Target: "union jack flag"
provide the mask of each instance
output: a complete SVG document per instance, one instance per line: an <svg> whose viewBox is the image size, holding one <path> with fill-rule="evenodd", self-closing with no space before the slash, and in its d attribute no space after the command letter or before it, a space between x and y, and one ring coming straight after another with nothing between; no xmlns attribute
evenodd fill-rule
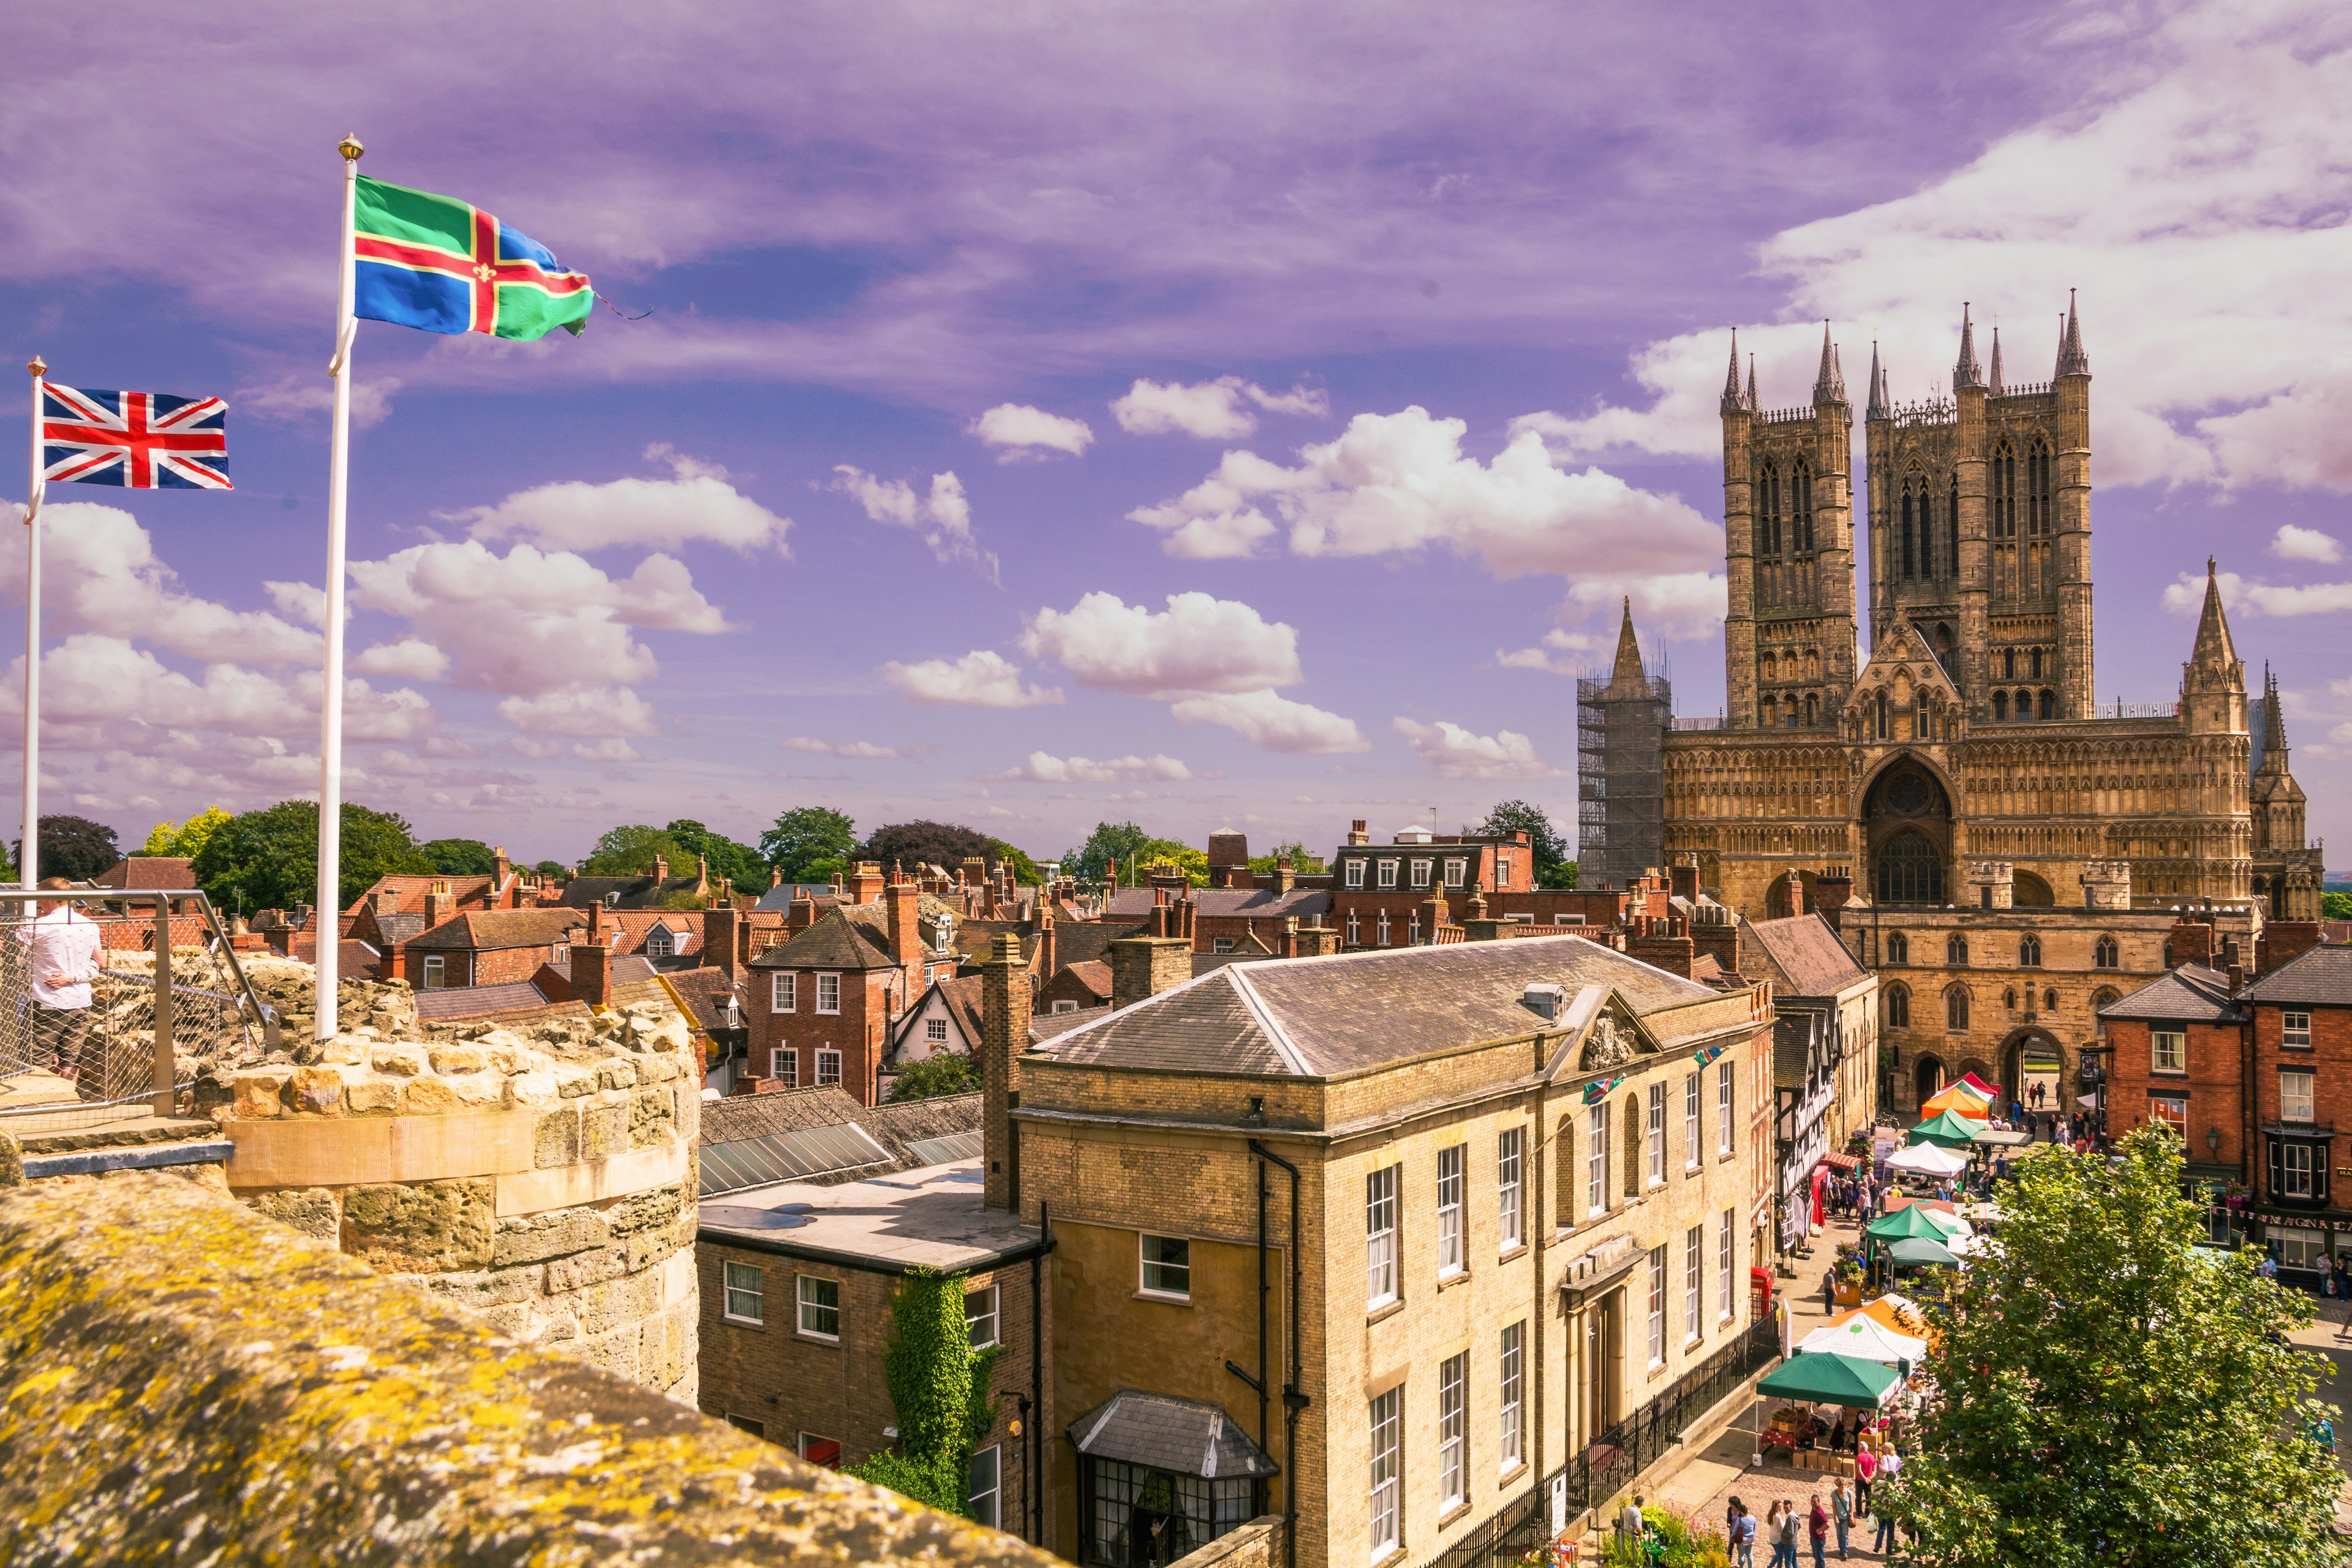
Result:
<svg viewBox="0 0 2352 1568"><path fill-rule="evenodd" d="M188 398L159 394L72 388L43 381L42 416L44 478L49 481L81 482L131 488L234 489L226 468L226 403L217 397Z"/></svg>

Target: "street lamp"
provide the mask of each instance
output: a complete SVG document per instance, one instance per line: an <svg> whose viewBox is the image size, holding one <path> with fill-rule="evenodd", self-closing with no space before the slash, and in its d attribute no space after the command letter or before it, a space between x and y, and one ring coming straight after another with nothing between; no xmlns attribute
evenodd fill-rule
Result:
<svg viewBox="0 0 2352 1568"><path fill-rule="evenodd" d="M2211 1152L2217 1156L2221 1144L2221 1136L2218 1126L2210 1126L2206 1134L2206 1141Z"/></svg>

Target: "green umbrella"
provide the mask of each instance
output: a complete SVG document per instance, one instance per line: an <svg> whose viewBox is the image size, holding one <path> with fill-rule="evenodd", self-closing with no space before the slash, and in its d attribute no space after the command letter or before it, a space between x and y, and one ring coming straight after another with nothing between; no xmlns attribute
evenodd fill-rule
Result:
<svg viewBox="0 0 2352 1568"><path fill-rule="evenodd" d="M1920 1237L1899 1239L1892 1243L1888 1252L1895 1263L1906 1266L1931 1266L1954 1267L1958 1260L1942 1242Z"/></svg>
<svg viewBox="0 0 2352 1568"><path fill-rule="evenodd" d="M1922 1238L1941 1243L1955 1233L1938 1215L1916 1203L1872 1221L1864 1234L1874 1239L1891 1242L1910 1238Z"/></svg>
<svg viewBox="0 0 2352 1568"><path fill-rule="evenodd" d="M1948 1150L1970 1147L1983 1123L1948 1110L1910 1129L1906 1137L1906 1143L1932 1142Z"/></svg>
<svg viewBox="0 0 2352 1568"><path fill-rule="evenodd" d="M1835 1352L1797 1354L1759 1380L1758 1393L1855 1408L1874 1408L1899 1377L1894 1367Z"/></svg>

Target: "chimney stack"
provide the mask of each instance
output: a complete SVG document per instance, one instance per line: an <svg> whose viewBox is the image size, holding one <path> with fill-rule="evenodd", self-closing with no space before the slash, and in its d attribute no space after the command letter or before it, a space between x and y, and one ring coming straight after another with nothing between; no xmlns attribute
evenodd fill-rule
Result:
<svg viewBox="0 0 2352 1568"><path fill-rule="evenodd" d="M1817 876L1814 892L1816 910L1825 918L1833 929L1842 930L1843 911L1851 900L1853 886L1850 868L1843 866L1829 866Z"/></svg>
<svg viewBox="0 0 2352 1568"><path fill-rule="evenodd" d="M845 893L848 902L856 905L871 904L880 900L885 883L878 862L860 861L855 864Z"/></svg>
<svg viewBox="0 0 2352 1568"><path fill-rule="evenodd" d="M1348 846L1367 846L1370 842L1367 819L1353 819L1347 839Z"/></svg>
<svg viewBox="0 0 2352 1568"><path fill-rule="evenodd" d="M501 897L507 894L509 883L513 880L514 867L507 852L501 845L494 849L494 868L489 903L491 907L499 907ZM518 900L508 907L519 907L519 887L514 890Z"/></svg>
<svg viewBox="0 0 2352 1568"><path fill-rule="evenodd" d="M789 934L797 935L814 924L816 917L816 907L814 893L802 889L793 899L788 908L787 930Z"/></svg>
<svg viewBox="0 0 2352 1568"><path fill-rule="evenodd" d="M427 893L425 900L425 930L435 929L455 917L457 901L453 894L438 891Z"/></svg>
<svg viewBox="0 0 2352 1568"><path fill-rule="evenodd" d="M1669 868L1670 890L1673 897L1696 904L1700 895L1698 868L1694 858L1683 855Z"/></svg>
<svg viewBox="0 0 2352 1568"><path fill-rule="evenodd" d="M668 861L666 855L656 853L653 874L657 889L667 883L669 876Z"/></svg>
<svg viewBox="0 0 2352 1568"><path fill-rule="evenodd" d="M740 933L741 917L731 900L705 910L703 913L703 951L705 961L719 968L731 983L740 980L741 973Z"/></svg>
<svg viewBox="0 0 2352 1568"><path fill-rule="evenodd" d="M573 943L570 949L570 979L571 999L596 1008L608 1004L610 985L610 951L600 942Z"/></svg>
<svg viewBox="0 0 2352 1568"><path fill-rule="evenodd" d="M2176 967L2185 964L2210 966L2214 959L2212 925L2184 912L2168 933L2166 945L2167 967Z"/></svg>
<svg viewBox="0 0 2352 1568"><path fill-rule="evenodd" d="M782 874L780 867L772 866L769 887L772 890L781 886L782 882Z"/></svg>
<svg viewBox="0 0 2352 1568"><path fill-rule="evenodd" d="M1295 866L1287 856L1276 858L1274 869L1274 890L1277 896L1286 895L1292 891L1296 884Z"/></svg>
<svg viewBox="0 0 2352 1568"><path fill-rule="evenodd" d="M1024 965L1019 937L1006 932L995 938L982 964L982 1037L981 1052L983 1102L983 1163L985 1207L1018 1213L1020 1207L1018 1130L1008 1114L1019 1103L1015 1058L1026 1050L1032 1007L1029 979Z"/></svg>
<svg viewBox="0 0 2352 1568"><path fill-rule="evenodd" d="M923 965L924 941L921 933L919 910L919 891L915 886L900 878L893 880L885 889L886 921L892 958L906 971L910 993L916 985Z"/></svg>
<svg viewBox="0 0 2352 1568"><path fill-rule="evenodd" d="M1190 979L1192 942L1189 937L1155 934L1128 937L1110 942L1106 952L1113 973L1113 1008L1124 1008ZM1163 919L1155 918L1155 930L1165 923Z"/></svg>

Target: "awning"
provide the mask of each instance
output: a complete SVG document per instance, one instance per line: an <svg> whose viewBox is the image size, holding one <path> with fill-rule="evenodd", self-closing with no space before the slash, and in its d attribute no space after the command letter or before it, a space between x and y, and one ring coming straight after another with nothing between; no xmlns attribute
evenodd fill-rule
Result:
<svg viewBox="0 0 2352 1568"><path fill-rule="evenodd" d="M1831 1153L1824 1156L1822 1163L1833 1168L1843 1171L1853 1171L1861 1163L1857 1156L1843 1153Z"/></svg>
<svg viewBox="0 0 2352 1568"><path fill-rule="evenodd" d="M1193 1400L1124 1388L1073 1423L1066 1431L1079 1453L1212 1480L1274 1477L1280 1469L1219 1406Z"/></svg>
<svg viewBox="0 0 2352 1568"><path fill-rule="evenodd" d="M1759 1380L1759 1394L1865 1409L1874 1408L1899 1380L1895 1369L1885 1364L1835 1353L1800 1353Z"/></svg>
<svg viewBox="0 0 2352 1568"><path fill-rule="evenodd" d="M1895 1240L1888 1249L1895 1263L1907 1267L1953 1267L1957 1262L1955 1256L1942 1242L1922 1237Z"/></svg>
<svg viewBox="0 0 2352 1568"><path fill-rule="evenodd" d="M1980 1129L1978 1123L1953 1110L1946 1110L1913 1127L1906 1134L1906 1142L1914 1146L1927 1142L1946 1147L1963 1147L1973 1142Z"/></svg>

